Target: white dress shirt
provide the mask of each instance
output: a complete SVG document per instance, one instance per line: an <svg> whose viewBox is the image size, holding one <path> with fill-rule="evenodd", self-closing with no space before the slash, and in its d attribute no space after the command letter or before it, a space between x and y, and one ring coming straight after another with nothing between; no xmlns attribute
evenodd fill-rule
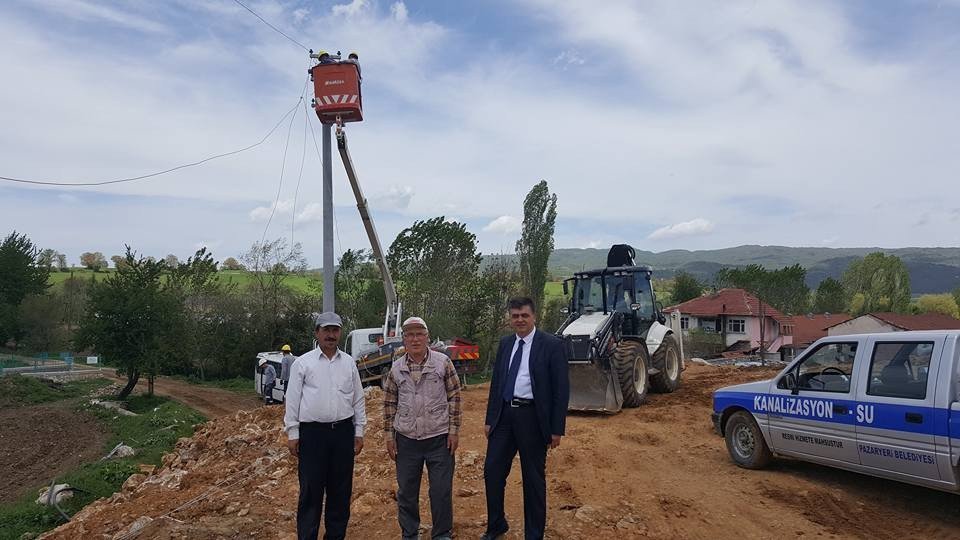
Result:
<svg viewBox="0 0 960 540"><path fill-rule="evenodd" d="M522 338L517 335L509 357L512 360L520 341L524 341L523 351L521 357L521 361L513 393L514 397L526 399L534 399L529 366L530 354L534 336L536 332L535 327L528 335Z"/></svg>
<svg viewBox="0 0 960 540"><path fill-rule="evenodd" d="M327 423L343 420L352 416L356 437L362 437L366 423L365 406L365 397L357 367L353 358L345 352L338 350L332 359L323 354L319 347L298 357L292 366L286 395L284 424L289 440L299 439L299 423L304 422L322 422Z"/></svg>

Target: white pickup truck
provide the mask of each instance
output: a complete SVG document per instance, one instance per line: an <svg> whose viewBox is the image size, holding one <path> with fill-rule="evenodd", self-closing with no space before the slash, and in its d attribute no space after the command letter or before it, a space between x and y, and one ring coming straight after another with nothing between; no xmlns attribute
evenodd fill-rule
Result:
<svg viewBox="0 0 960 540"><path fill-rule="evenodd" d="M951 492L960 491L960 330L883 333L826 337L813 344L773 379L722 388L714 392L712 419L717 430L725 439L730 456L737 465L751 469L764 467L776 454Z"/></svg>

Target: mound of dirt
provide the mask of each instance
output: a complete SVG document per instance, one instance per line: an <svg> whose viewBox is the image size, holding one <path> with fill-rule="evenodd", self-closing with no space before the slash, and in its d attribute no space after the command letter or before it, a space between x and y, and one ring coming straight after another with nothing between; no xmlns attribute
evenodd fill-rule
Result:
<svg viewBox="0 0 960 540"><path fill-rule="evenodd" d="M692 366L683 375L682 387L673 394L651 396L643 406L610 416L579 414L569 416L566 438L548 457L548 538L776 538L799 537L852 538L897 538L949 536L960 531L960 513L953 496L793 461L778 461L767 471L747 471L733 466L709 419L711 392L718 387L770 377L772 369ZM181 439L153 475L133 475L117 494L86 507L73 521L48 534L47 538L175 539L253 538L294 539L297 489L296 459L288 454L282 429L282 407L267 407L222 417L202 425L192 438ZM374 390L367 393L369 423L364 449L356 463L349 538L397 538L400 534L396 519L394 467L383 445L381 394ZM482 469L485 449L483 421L488 389L483 385L464 390L464 423L454 485L454 532L457 538L477 538L485 531L486 517ZM522 502L518 459L507 485L506 509L512 528L507 538L522 538ZM429 537L429 506L425 479L420 500L424 537Z"/></svg>

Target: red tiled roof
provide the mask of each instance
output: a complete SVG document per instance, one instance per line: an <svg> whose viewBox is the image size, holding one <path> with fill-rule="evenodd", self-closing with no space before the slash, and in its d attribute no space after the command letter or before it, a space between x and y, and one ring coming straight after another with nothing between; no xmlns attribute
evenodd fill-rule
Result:
<svg viewBox="0 0 960 540"><path fill-rule="evenodd" d="M902 314L887 312L881 312L877 313L869 313L869 315L905 330L945 330L960 329L960 320L944 314L935 313L913 314Z"/></svg>
<svg viewBox="0 0 960 540"><path fill-rule="evenodd" d="M781 321L782 325L792 325L793 346L798 347L806 346L827 335L827 328L831 326L845 322L851 319L849 315L841 313L834 314L816 314L800 315L788 317Z"/></svg>
<svg viewBox="0 0 960 540"><path fill-rule="evenodd" d="M678 311L683 314L700 317L705 316L732 315L760 317L760 303L755 296L742 289L726 288L712 294L693 299L683 303L666 308L666 312ZM767 303L763 303L763 311L765 316L773 318L778 321L785 318L783 314Z"/></svg>

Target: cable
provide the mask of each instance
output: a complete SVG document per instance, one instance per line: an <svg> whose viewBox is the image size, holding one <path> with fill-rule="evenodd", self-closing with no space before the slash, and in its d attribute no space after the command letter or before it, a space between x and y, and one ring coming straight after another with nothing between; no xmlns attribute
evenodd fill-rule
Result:
<svg viewBox="0 0 960 540"><path fill-rule="evenodd" d="M248 11L269 27L278 33L303 49L309 52L309 49L301 43L285 33L267 21L262 17L242 2L239 0L234 0L236 3Z"/></svg>
<svg viewBox="0 0 960 540"><path fill-rule="evenodd" d="M291 117L284 148L282 163L278 185L278 188L274 203L272 205L270 214L261 237L260 246L260 253L258 253L258 258L255 271L260 271L260 255L264 250L265 237L271 223L277 207L282 189L284 171L292 127L296 114Z"/></svg>
<svg viewBox="0 0 960 540"><path fill-rule="evenodd" d="M303 99L302 94L296 105L285 113L281 118L259 142L240 149L208 157L198 161L181 165L161 171L135 177L107 181L95 182L81 182L77 183L63 182L28 180L10 177L0 176L0 180L21 183L39 185L66 186L97 186L142 180L165 174L186 168L200 165L212 160L237 154L256 147L264 143L291 113L295 112Z"/></svg>
<svg viewBox="0 0 960 540"><path fill-rule="evenodd" d="M294 246L294 232L296 220L296 216L298 195L303 173L307 144L307 131L310 119L309 114L310 110L308 105L304 102L305 112L305 119L301 160L297 183L293 201L291 228L290 239L290 253L292 254Z"/></svg>
<svg viewBox="0 0 960 540"><path fill-rule="evenodd" d="M296 114L294 111L294 115L291 117L284 148L282 164L278 185L277 193L273 204L272 205L270 215L264 228L259 245L258 253L256 254L255 271L259 271L261 266L261 257L264 253L264 248L265 238L279 202L280 195L282 191L283 177L285 170L286 159L288 151L292 127ZM300 103L304 100L310 80L309 76L304 83L300 97L296 107L298 108Z"/></svg>

